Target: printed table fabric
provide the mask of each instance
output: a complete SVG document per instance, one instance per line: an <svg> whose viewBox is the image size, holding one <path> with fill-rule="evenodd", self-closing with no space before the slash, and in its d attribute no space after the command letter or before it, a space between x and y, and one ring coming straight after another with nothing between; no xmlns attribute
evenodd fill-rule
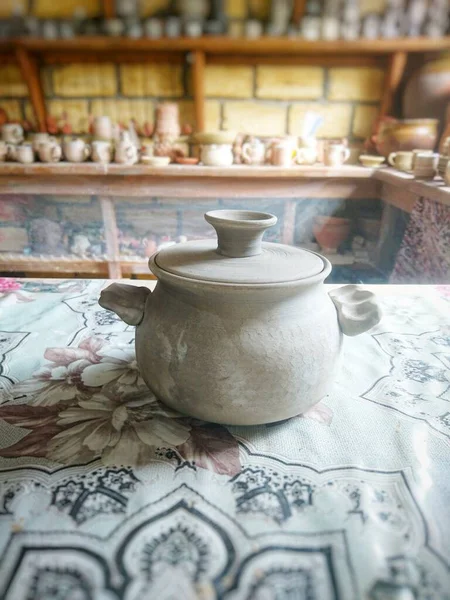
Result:
<svg viewBox="0 0 450 600"><path fill-rule="evenodd" d="M216 599L237 600L326 599L450 599L450 288L394 286L377 287L385 313L382 323L369 333L344 340L342 367L332 393L306 415L273 425L254 427L223 427L183 417L160 404L144 386L136 366L133 342L134 330L96 304L103 281L0 280L0 597L10 600Z"/></svg>

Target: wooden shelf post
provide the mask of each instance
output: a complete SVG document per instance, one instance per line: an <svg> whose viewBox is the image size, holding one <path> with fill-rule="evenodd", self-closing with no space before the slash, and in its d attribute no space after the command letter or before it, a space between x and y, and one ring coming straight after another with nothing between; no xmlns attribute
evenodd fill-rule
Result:
<svg viewBox="0 0 450 600"><path fill-rule="evenodd" d="M204 131L205 123L205 93L204 88L205 66L205 52L197 50L192 53L193 60L192 65L192 76L193 86L194 108L196 124L196 131L200 132Z"/></svg>
<svg viewBox="0 0 450 600"><path fill-rule="evenodd" d="M395 52L390 56L384 84L383 95L380 108L380 117L388 115L392 109L394 97L402 78L407 62L407 53L402 51L403 52Z"/></svg>
<svg viewBox="0 0 450 600"><path fill-rule="evenodd" d="M44 95L38 65L36 59L30 55L26 49L19 46L15 48L15 55L21 71L22 76L26 83L40 133L47 131L46 122L46 109Z"/></svg>

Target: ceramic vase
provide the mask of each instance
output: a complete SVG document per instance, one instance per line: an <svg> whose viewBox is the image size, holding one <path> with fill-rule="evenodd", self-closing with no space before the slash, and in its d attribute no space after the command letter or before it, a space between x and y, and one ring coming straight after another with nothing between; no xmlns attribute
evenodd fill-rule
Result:
<svg viewBox="0 0 450 600"><path fill-rule="evenodd" d="M347 239L350 232L351 222L349 219L345 218L329 216L319 216L315 218L313 229L314 235L322 250L326 254L336 254L340 245Z"/></svg>

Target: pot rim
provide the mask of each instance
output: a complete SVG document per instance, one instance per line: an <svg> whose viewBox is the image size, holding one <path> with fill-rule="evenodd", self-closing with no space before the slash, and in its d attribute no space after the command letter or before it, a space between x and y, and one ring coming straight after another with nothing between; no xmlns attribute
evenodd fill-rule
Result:
<svg viewBox="0 0 450 600"><path fill-rule="evenodd" d="M234 289L237 291L247 291L277 289L284 289L307 286L323 281L330 273L332 269L330 261L319 253L308 250L308 251L320 258L324 265L322 271L309 277L286 281L271 283L248 283L222 282L185 277L174 274L159 267L156 262L157 252L149 258L148 265L151 272L161 281L173 283L179 287L183 287L183 284L189 286L193 285L197 287L215 289Z"/></svg>
<svg viewBox="0 0 450 600"><path fill-rule="evenodd" d="M384 129L392 128L397 126L408 125L420 125L424 126L429 125L438 125L439 121L438 119L428 118L418 118L414 119L400 119L393 122L387 123L384 124Z"/></svg>

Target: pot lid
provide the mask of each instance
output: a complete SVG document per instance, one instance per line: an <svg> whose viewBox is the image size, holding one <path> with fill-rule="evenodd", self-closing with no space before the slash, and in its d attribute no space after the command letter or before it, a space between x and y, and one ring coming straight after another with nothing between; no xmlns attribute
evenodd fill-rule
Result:
<svg viewBox="0 0 450 600"><path fill-rule="evenodd" d="M222 283L251 284L265 284L289 282L307 278L318 274L324 270L325 265L322 259L316 254L300 248L281 244L262 242L262 238L266 229L276 224L278 218L268 213L238 210L219 210L206 213L205 218L216 230L218 239L194 241L174 245L158 252L152 259L158 268L176 275L192 279Z"/></svg>

